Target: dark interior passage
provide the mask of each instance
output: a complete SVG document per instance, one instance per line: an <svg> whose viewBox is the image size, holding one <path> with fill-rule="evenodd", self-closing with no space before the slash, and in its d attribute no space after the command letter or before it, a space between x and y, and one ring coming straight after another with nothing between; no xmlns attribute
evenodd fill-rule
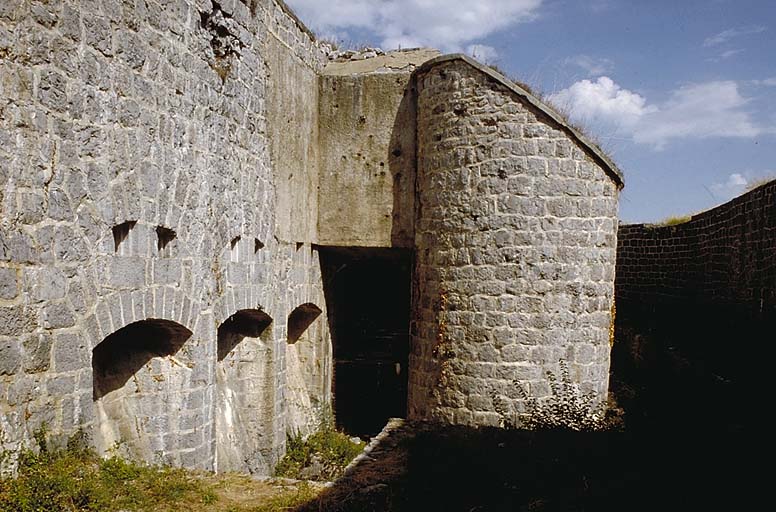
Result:
<svg viewBox="0 0 776 512"><path fill-rule="evenodd" d="M389 417L405 417L407 406L407 377L411 288L412 253L407 250L363 248L320 248L320 254L334 356L334 411L338 427L353 435L367 436L379 433Z"/></svg>

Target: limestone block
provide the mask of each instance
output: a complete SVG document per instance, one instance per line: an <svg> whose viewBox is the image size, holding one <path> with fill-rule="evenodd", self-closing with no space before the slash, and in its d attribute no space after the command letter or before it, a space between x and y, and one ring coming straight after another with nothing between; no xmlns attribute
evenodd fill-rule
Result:
<svg viewBox="0 0 776 512"><path fill-rule="evenodd" d="M71 333L56 334L52 353L53 369L59 373L79 370L88 366L91 355L84 340L80 335Z"/></svg>
<svg viewBox="0 0 776 512"><path fill-rule="evenodd" d="M23 305L0 307L0 335L20 337L22 335L32 332L38 325L34 309Z"/></svg>
<svg viewBox="0 0 776 512"><path fill-rule="evenodd" d="M19 276L18 271L14 268L0 268L0 299L11 300L17 297L19 293Z"/></svg>
<svg viewBox="0 0 776 512"><path fill-rule="evenodd" d="M146 267L146 263L144 259L133 257L117 257L110 260L109 281L110 285L116 287L138 288L144 286L146 281L146 277L145 273Z"/></svg>
<svg viewBox="0 0 776 512"><path fill-rule="evenodd" d="M20 369L22 362L23 354L20 343L18 341L10 339L3 340L0 340L0 375L13 375Z"/></svg>
<svg viewBox="0 0 776 512"><path fill-rule="evenodd" d="M46 332L28 335L23 340L24 356L24 371L27 373L38 373L47 371L50 367L51 349L53 339L51 333Z"/></svg>
<svg viewBox="0 0 776 512"><path fill-rule="evenodd" d="M45 329L54 329L72 327L75 323L75 319L72 310L67 302L47 304L42 310L41 323Z"/></svg>

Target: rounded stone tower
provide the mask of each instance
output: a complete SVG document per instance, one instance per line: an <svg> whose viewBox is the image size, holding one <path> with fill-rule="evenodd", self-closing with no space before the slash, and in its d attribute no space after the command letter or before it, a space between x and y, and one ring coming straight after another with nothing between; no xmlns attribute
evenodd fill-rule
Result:
<svg viewBox="0 0 776 512"><path fill-rule="evenodd" d="M621 174L605 156L548 107L494 71L460 54L432 59L417 71L418 115L418 163L416 225L416 259L408 413L410 418L468 425L493 425L521 419L527 397L546 399L552 394L546 372L558 373L563 360L567 365L571 379L582 393L593 391L601 399L607 393L614 283L618 191L622 186Z"/></svg>

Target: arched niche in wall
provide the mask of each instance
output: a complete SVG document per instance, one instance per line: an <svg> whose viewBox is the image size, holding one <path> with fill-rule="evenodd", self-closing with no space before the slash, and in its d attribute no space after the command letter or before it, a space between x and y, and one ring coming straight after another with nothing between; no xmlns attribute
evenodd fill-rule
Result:
<svg viewBox="0 0 776 512"><path fill-rule="evenodd" d="M331 394L331 344L328 327L323 316L321 308L312 303L306 303L297 307L289 314L287 322L286 369L287 397L286 401L288 409L287 429L291 431L311 432L319 423L321 409L330 404Z"/></svg>
<svg viewBox="0 0 776 512"><path fill-rule="evenodd" d="M245 309L237 312L231 316L220 325L218 329L218 340L217 357L218 361L224 360L235 347L245 338L260 338L261 336L272 323L272 319L267 313L260 309Z"/></svg>
<svg viewBox="0 0 776 512"><path fill-rule="evenodd" d="M204 454L209 453L208 441L203 434L199 440L194 436L174 436L170 433L181 431L178 422L188 420L191 424L190 429L201 429L208 417L206 404L193 396L203 392L192 387L191 376L194 364L181 354L181 350L191 337L193 333L181 324L163 319L147 319L122 327L105 338L92 350L93 387L97 424L95 439L98 449L104 452L118 444L127 454L140 460L154 460L160 453L168 463L179 464L181 452L199 448Z"/></svg>
<svg viewBox="0 0 776 512"><path fill-rule="evenodd" d="M274 401L275 384L273 368L274 361L273 356L272 318L260 308L240 310L229 317L218 327L216 377L216 466L218 471L237 471L258 474L269 474L272 465Z"/></svg>
<svg viewBox="0 0 776 512"><path fill-rule="evenodd" d="M291 344L296 343L315 320L321 315L322 311L319 307L311 303L305 303L295 308L288 317L287 334L287 341Z"/></svg>

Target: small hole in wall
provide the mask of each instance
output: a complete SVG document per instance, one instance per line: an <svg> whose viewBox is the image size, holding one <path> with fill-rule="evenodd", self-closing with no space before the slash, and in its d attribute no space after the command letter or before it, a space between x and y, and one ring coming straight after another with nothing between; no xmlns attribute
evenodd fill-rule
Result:
<svg viewBox="0 0 776 512"><path fill-rule="evenodd" d="M130 232L136 225L137 221L128 221L112 227L114 242L114 246L115 252L119 253L119 249L126 240Z"/></svg>
<svg viewBox="0 0 776 512"><path fill-rule="evenodd" d="M303 247L304 243L302 242L296 242L296 249L297 251Z"/></svg>
<svg viewBox="0 0 776 512"><path fill-rule="evenodd" d="M157 226L156 230L157 236L157 248L159 252L166 253L169 251L168 247L169 243L175 239L177 235L175 231L171 229L160 226Z"/></svg>
<svg viewBox="0 0 776 512"><path fill-rule="evenodd" d="M231 262L239 262L239 243L242 237L238 236L231 240L230 245L230 258Z"/></svg>
<svg viewBox="0 0 776 512"><path fill-rule="evenodd" d="M262 249L266 246L265 245L262 241L255 237L254 242L254 253L259 253L257 252Z"/></svg>

